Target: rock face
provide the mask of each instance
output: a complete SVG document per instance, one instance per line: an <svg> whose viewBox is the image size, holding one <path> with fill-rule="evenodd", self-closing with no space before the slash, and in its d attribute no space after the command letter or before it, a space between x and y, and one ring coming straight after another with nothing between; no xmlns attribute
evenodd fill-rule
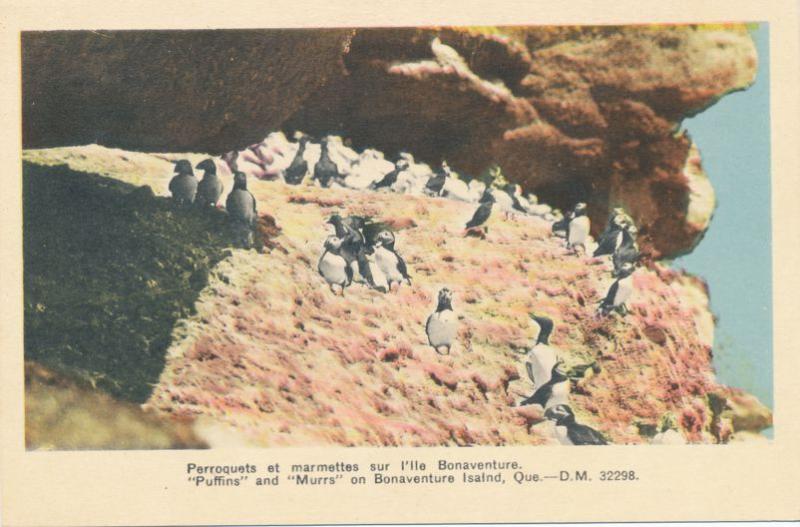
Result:
<svg viewBox="0 0 800 527"><path fill-rule="evenodd" d="M553 205L565 208L580 200L586 201L596 229L601 229L611 206L625 205L640 227L642 246L654 257L673 256L691 249L705 230L713 207L713 193L699 192L691 174L702 173L699 165L689 170L691 139L677 129L682 118L699 112L730 91L745 88L753 81L757 63L754 45L743 25L638 27L423 28L301 31L232 31L69 33L28 33L23 36L24 142L26 147L96 142L140 150L225 152L253 144L275 128L300 129L320 135L331 132L352 138L358 148L374 147L389 153L405 150L432 164L446 158L457 171L477 175L496 162L508 177Z"/></svg>
<svg viewBox="0 0 800 527"><path fill-rule="evenodd" d="M539 333L529 316L531 312L551 317L557 325L549 341L561 350L566 371L574 373L569 401L580 421L600 431L615 443L647 443L668 415L689 443L713 443L747 439L771 424L771 413L753 396L717 383L712 364L713 323L703 282L657 263L637 269L628 316L596 317L597 306L612 283L610 261L573 255L551 234L550 223L538 217L491 215L484 238L464 236L464 225L476 207L456 200L313 186L309 181L299 186L254 179L248 184L263 211L273 216L281 229L274 241L282 248L265 255L237 249L216 267L196 303L196 312L175 324L162 373L145 406L167 418L209 420L238 441L257 446L310 445L511 445L555 443L552 429L539 408L514 406L532 392L524 366L525 354ZM413 285L385 294L356 284L347 288L343 297L332 293L315 269L327 233L323 223L333 213L363 215L395 227L396 248L407 262ZM67 164L73 170L97 173L126 182L149 185L156 194L166 195L172 167L165 157L88 146L24 152L25 160L36 165ZM457 342L448 356L439 355L428 345L424 322L435 307L437 290L445 285L454 292L453 308L461 318ZM227 444L201 432L200 437L213 446ZM230 174L222 182L230 189Z"/></svg>

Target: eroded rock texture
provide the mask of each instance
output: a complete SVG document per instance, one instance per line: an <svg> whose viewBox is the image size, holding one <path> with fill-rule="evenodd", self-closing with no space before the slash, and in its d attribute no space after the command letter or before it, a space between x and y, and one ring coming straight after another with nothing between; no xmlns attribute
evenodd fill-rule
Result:
<svg viewBox="0 0 800 527"><path fill-rule="evenodd" d="M299 129L316 134L335 133L352 138L355 145L391 152L405 150L432 164L444 158L460 172L476 175L498 163L509 177L554 205L568 207L578 200L587 200L596 231L601 229L610 206L624 205L639 223L642 246L654 257L672 256L691 249L708 226L714 199L687 134L677 131L682 118L697 113L728 92L750 85L758 63L753 42L743 26L639 26L635 27L424 28L295 31L39 33L23 35L24 141L26 147L96 142L138 150L223 152L247 146L276 128Z"/></svg>

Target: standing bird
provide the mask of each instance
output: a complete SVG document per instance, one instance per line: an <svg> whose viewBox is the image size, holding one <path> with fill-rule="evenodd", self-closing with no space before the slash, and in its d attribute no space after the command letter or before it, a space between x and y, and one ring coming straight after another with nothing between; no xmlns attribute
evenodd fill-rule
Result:
<svg viewBox="0 0 800 527"><path fill-rule="evenodd" d="M529 213L530 202L522 195L522 190L519 184L510 183L505 186L504 191L508 194L512 201L512 206L513 210L525 214Z"/></svg>
<svg viewBox="0 0 800 527"><path fill-rule="evenodd" d="M561 369L562 361L558 361L552 366L550 378L546 383L542 385L529 397L520 402L520 406L533 404L537 404L541 406L545 409L558 405L568 403L569 389L569 380L567 376Z"/></svg>
<svg viewBox="0 0 800 527"><path fill-rule="evenodd" d="M342 178L337 166L330 158L328 140L326 139L322 141L321 155L314 167L313 179L317 180L322 187L326 188L330 186L332 181L337 181Z"/></svg>
<svg viewBox="0 0 800 527"><path fill-rule="evenodd" d="M430 344L439 354L448 354L457 334L458 326L458 320L452 308L452 292L447 288L442 288L438 294L438 302L436 311L429 316L426 323L426 333ZM445 352L440 351L442 348Z"/></svg>
<svg viewBox="0 0 800 527"><path fill-rule="evenodd" d="M577 253L576 246L581 245L585 254L587 251L587 240L590 230L590 220L586 213L587 209L586 204L581 202L574 207L572 217L568 224L567 235L567 247L572 249Z"/></svg>
<svg viewBox="0 0 800 527"><path fill-rule="evenodd" d="M635 239L638 232L635 226L631 225L628 228L623 230L620 240L620 244L615 250L612 256L612 260L615 272L618 272L625 263L635 264L638 260L640 255L638 246Z"/></svg>
<svg viewBox="0 0 800 527"><path fill-rule="evenodd" d="M555 348L549 345L549 337L554 327L554 325L551 319L531 314L531 318L536 322L540 329L536 341L532 347L528 352L526 359L526 371L533 385L534 394L550 381L553 370L559 361L557 352Z"/></svg>
<svg viewBox="0 0 800 527"><path fill-rule="evenodd" d="M391 231L383 230L378 233L376 237L376 242L373 248L376 264L387 280L387 286L390 291L392 286L395 282L399 286L404 280L411 286L411 280L408 274L406 265L403 259L395 250L395 236Z"/></svg>
<svg viewBox="0 0 800 527"><path fill-rule="evenodd" d="M623 231L634 228L632 219L625 213L624 209L618 207L613 210L606 227L602 234L600 235L597 249L592 253L595 257L604 255L613 254L622 245Z"/></svg>
<svg viewBox="0 0 800 527"><path fill-rule="evenodd" d="M447 179L450 175L450 168L446 161L442 161L440 169L427 181L425 188L426 193L431 196L437 197L442 195Z"/></svg>
<svg viewBox="0 0 800 527"><path fill-rule="evenodd" d="M294 158L285 171L284 179L287 184L298 185L303 181L308 171L308 164L304 157L306 145L310 139L306 136L302 136L299 140L299 146Z"/></svg>
<svg viewBox="0 0 800 527"><path fill-rule="evenodd" d="M198 205L216 207L218 201L223 192L223 185L216 171L216 165L212 158L208 158L197 164L195 168L204 170L203 178L199 182L195 201Z"/></svg>
<svg viewBox="0 0 800 527"><path fill-rule="evenodd" d="M181 159L175 163L174 171L176 175L172 178L169 184L169 189L174 200L181 205L188 205L193 203L197 192L198 182L193 172L191 164L187 159Z"/></svg>
<svg viewBox="0 0 800 527"><path fill-rule="evenodd" d="M588 426L577 423L572 409L567 404L560 404L546 410L545 415L549 419L555 421L556 427L556 436L562 444L569 445L607 445L608 441L600 433Z"/></svg>
<svg viewBox="0 0 800 527"><path fill-rule="evenodd" d="M495 199L490 189L487 188L480 200L480 204L474 213L471 219L466 223L466 229L477 227L485 223L490 217Z"/></svg>
<svg viewBox="0 0 800 527"><path fill-rule="evenodd" d="M614 272L613 275L616 279L612 284L609 289L606 296L602 301L599 308L600 313L605 316L614 310L624 315L628 312L625 302L629 299L634 289L633 284L632 275L635 270L635 266L630 263L624 263L619 270Z"/></svg>
<svg viewBox="0 0 800 527"><path fill-rule="evenodd" d="M344 296L344 289L352 283L353 274L352 269L340 252L342 245L342 240L335 236L328 236L324 243L324 250L318 262L318 271L328 284L332 292L336 294L335 286L339 286L341 296Z"/></svg>
<svg viewBox="0 0 800 527"><path fill-rule="evenodd" d="M253 243L253 230L257 217L256 200L252 193L247 189L247 180L246 176L243 172L237 171L234 174L234 185L226 200L226 208L233 227L235 242L246 248L252 247Z"/></svg>
<svg viewBox="0 0 800 527"><path fill-rule="evenodd" d="M399 174L409 168L409 163L406 159L402 158L395 163L395 169L388 173L379 181L372 183L369 188L372 190L377 190L381 188L391 188L396 183Z"/></svg>
<svg viewBox="0 0 800 527"><path fill-rule="evenodd" d="M364 222L362 218L351 216L344 218L337 214L333 214L326 222L333 226L337 237L342 241L340 252L341 256L345 259L352 272L353 263L357 264L357 268L359 273L359 280L367 282L370 287L375 287L375 282L373 279L370 267L369 262L366 256L366 244L364 236L361 230L363 228Z"/></svg>

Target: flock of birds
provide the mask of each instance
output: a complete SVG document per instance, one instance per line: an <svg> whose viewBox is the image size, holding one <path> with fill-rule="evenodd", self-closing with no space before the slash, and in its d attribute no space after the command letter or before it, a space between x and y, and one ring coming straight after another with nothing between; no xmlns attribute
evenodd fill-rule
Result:
<svg viewBox="0 0 800 527"><path fill-rule="evenodd" d="M306 155L312 142L301 133L293 156L286 155L287 149L274 148L284 135L271 134L263 144L245 150L257 158L238 152L224 156L222 166L232 172L234 185L226 200L226 208L237 244L247 248L253 246L253 233L257 216L256 199L247 188L247 172L263 179L279 179L290 185L300 185L308 175L321 187L339 186L363 190L388 191L443 197L477 203L477 208L465 226L465 232L483 228L497 207L506 215L525 214L540 216L552 222L552 234L565 238L567 250L588 254L591 243L589 218L586 203L579 203L564 217L546 205L539 205L535 196L522 197L519 185L509 184L497 189L474 180L468 184L456 176L445 161L435 173L415 162L410 154L401 154L390 169L377 151L366 151L366 155L352 155L349 164L341 161L348 148L337 138L329 136L322 141L312 169ZM324 241L317 269L333 293L344 296L345 289L355 282L387 294L412 281L406 263L395 247L396 238L392 230L365 217L333 214L325 222L333 231ZM596 430L577 422L569 404L570 378L563 370L559 351L548 343L554 322L548 317L530 314L540 330L536 341L526 355L525 365L534 393L519 402L519 406L540 405L547 419L555 424L555 435L562 444L607 444L607 440ZM637 230L631 217L621 208L615 208L591 256L611 256L613 282L598 308L598 316L607 316L613 311L623 316L627 314L626 302L633 292L633 275L640 255L636 240ZM224 192L215 161L209 157L194 167L205 171L203 178L198 182L187 159L178 161L169 188L175 201L183 205L194 203L203 206L215 206ZM453 292L445 286L438 293L437 306L427 319L425 329L429 344L439 354L448 354L458 336L459 318L453 310ZM661 431L661 436L672 433L680 435L673 425ZM358 167L363 164L373 167L371 173ZM266 154L261 147L271 142Z"/></svg>

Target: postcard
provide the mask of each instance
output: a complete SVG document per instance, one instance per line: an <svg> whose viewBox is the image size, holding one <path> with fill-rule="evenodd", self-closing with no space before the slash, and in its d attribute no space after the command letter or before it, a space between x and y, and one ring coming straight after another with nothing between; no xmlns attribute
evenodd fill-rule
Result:
<svg viewBox="0 0 800 527"><path fill-rule="evenodd" d="M119 2L8 4L3 28L5 201L3 212L2 500L5 525L172 525L501 523L800 519L800 447L796 279L800 55L796 2L710 4L629 2L388 4L302 1L223 5L197 2L126 4Z"/></svg>

